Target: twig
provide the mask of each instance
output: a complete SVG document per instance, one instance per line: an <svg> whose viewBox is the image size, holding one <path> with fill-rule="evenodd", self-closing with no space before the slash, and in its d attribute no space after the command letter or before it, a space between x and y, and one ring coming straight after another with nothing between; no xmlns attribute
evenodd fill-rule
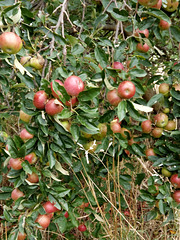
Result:
<svg viewBox="0 0 180 240"><path fill-rule="evenodd" d="M112 2L114 2L114 0L111 0L105 8L103 12L101 13L104 14Z"/></svg>
<svg viewBox="0 0 180 240"><path fill-rule="evenodd" d="M85 21L84 20L86 7L86 3L85 0L84 1L82 4L83 4L83 10L81 22ZM79 32L79 38L78 36L79 40L81 38L81 34L83 30L83 25L82 25Z"/></svg>

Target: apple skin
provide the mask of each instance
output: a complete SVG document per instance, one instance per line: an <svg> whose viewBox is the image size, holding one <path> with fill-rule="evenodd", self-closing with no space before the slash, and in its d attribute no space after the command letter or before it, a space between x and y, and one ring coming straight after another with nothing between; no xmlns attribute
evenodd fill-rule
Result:
<svg viewBox="0 0 180 240"><path fill-rule="evenodd" d="M120 98L125 99L129 99L133 97L135 95L136 89L135 84L130 81L124 81L120 83L118 87L118 96L119 94Z"/></svg>
<svg viewBox="0 0 180 240"><path fill-rule="evenodd" d="M72 105L72 107L76 105L78 102L78 101L77 97L73 96L70 100L65 102L65 105L69 107L71 107Z"/></svg>
<svg viewBox="0 0 180 240"><path fill-rule="evenodd" d="M166 177L170 177L172 175L172 171L171 173L167 168L163 167L161 170L162 175Z"/></svg>
<svg viewBox="0 0 180 240"><path fill-rule="evenodd" d="M128 132L131 137L131 133L128 129L124 128L121 128L120 133L123 138L126 139L128 138L128 135L125 134L125 132Z"/></svg>
<svg viewBox="0 0 180 240"><path fill-rule="evenodd" d="M151 133L154 138L160 138L162 136L163 130L164 129L160 128L157 127L153 129Z"/></svg>
<svg viewBox="0 0 180 240"><path fill-rule="evenodd" d="M69 77L64 81L64 88L65 88L67 93L72 96L78 96L80 92L82 92L84 89L84 83L81 79L80 77L73 75Z"/></svg>
<svg viewBox="0 0 180 240"><path fill-rule="evenodd" d="M21 38L16 34L12 32L5 32L0 35L0 47L3 51L4 52L10 54L14 54L18 53L21 49L23 45L22 42Z"/></svg>
<svg viewBox="0 0 180 240"><path fill-rule="evenodd" d="M95 138L93 139L100 140L101 140L106 136L107 132L107 127L106 123L99 123L97 127L99 128L99 133L98 133L93 136Z"/></svg>
<svg viewBox="0 0 180 240"><path fill-rule="evenodd" d="M32 183L35 183L39 182L39 178L37 174L33 172L32 174L28 174L28 176L27 180Z"/></svg>
<svg viewBox="0 0 180 240"><path fill-rule="evenodd" d="M172 195L173 199L178 203L180 203L180 190L176 190Z"/></svg>
<svg viewBox="0 0 180 240"><path fill-rule="evenodd" d="M58 90L58 94L54 91L53 86L53 80L51 83L50 83L52 94L55 98L59 98L59 95L63 96L61 92L59 91ZM64 86L63 82L61 80L55 79L57 80L54 80L56 82L61 86Z"/></svg>
<svg viewBox="0 0 180 240"><path fill-rule="evenodd" d="M124 67L122 63L120 62L113 62L112 67L113 69L117 69L124 70Z"/></svg>
<svg viewBox="0 0 180 240"><path fill-rule="evenodd" d="M167 124L164 128L165 130L172 131L176 129L176 122L172 120L169 120Z"/></svg>
<svg viewBox="0 0 180 240"><path fill-rule="evenodd" d="M83 224L82 224L78 226L78 230L82 232L85 232L87 229L85 225Z"/></svg>
<svg viewBox="0 0 180 240"><path fill-rule="evenodd" d="M66 119L65 121L61 121L61 123L65 129L69 132L70 132L71 125Z"/></svg>
<svg viewBox="0 0 180 240"><path fill-rule="evenodd" d="M167 97L169 96L169 92L170 88L169 89L169 84L165 83L161 83L163 84L160 84L159 89L159 93L163 94L166 98Z"/></svg>
<svg viewBox="0 0 180 240"><path fill-rule="evenodd" d="M27 235L25 234L27 233L23 233L19 232L18 235L18 236L17 240L25 240Z"/></svg>
<svg viewBox="0 0 180 240"><path fill-rule="evenodd" d="M25 161L26 160L31 164L33 164L37 161L37 157L35 153L33 152L29 154L24 157Z"/></svg>
<svg viewBox="0 0 180 240"><path fill-rule="evenodd" d="M41 91L36 92L34 96L33 103L36 108L41 110L45 108L46 103L48 99L48 97L45 91L43 90L39 90Z"/></svg>
<svg viewBox="0 0 180 240"><path fill-rule="evenodd" d="M162 0L159 0L157 4L151 7L151 8L155 8L160 10L162 6Z"/></svg>
<svg viewBox="0 0 180 240"><path fill-rule="evenodd" d="M91 141L87 143L84 145L85 150L86 150L90 153L94 153L97 147L97 143L95 141Z"/></svg>
<svg viewBox="0 0 180 240"><path fill-rule="evenodd" d="M17 159L11 158L10 157L9 163L10 167L14 169L14 170L18 170L22 169L22 165L21 167L22 162L20 158L15 158Z"/></svg>
<svg viewBox="0 0 180 240"><path fill-rule="evenodd" d="M149 51L150 48L146 42L143 46L141 43L138 43L136 47L136 49L137 51L145 53Z"/></svg>
<svg viewBox="0 0 180 240"><path fill-rule="evenodd" d="M34 136L35 135L31 134L24 128L25 129L22 129L20 133L20 137L24 142L28 140L33 138Z"/></svg>
<svg viewBox="0 0 180 240"><path fill-rule="evenodd" d="M121 131L121 126L117 120L113 120L112 122L111 120L110 127L113 133L120 133Z"/></svg>
<svg viewBox="0 0 180 240"><path fill-rule="evenodd" d="M116 89L112 89L114 90L109 91L106 96L109 103L113 106L118 106L118 104L123 100L119 97L118 92L118 90Z"/></svg>
<svg viewBox="0 0 180 240"><path fill-rule="evenodd" d="M37 57L32 57L30 60L30 66L36 69L37 70L41 70L43 68L45 60L44 59L40 54L37 54Z"/></svg>
<svg viewBox="0 0 180 240"><path fill-rule="evenodd" d="M161 19L159 24L159 28L162 30L168 30L170 28L171 24Z"/></svg>
<svg viewBox="0 0 180 240"><path fill-rule="evenodd" d="M17 200L19 198L24 196L24 193L17 188L16 188L12 191L11 196L11 197L13 200Z"/></svg>
<svg viewBox="0 0 180 240"><path fill-rule="evenodd" d="M127 209L124 211L124 215L128 217L130 216L130 212L129 209Z"/></svg>
<svg viewBox="0 0 180 240"><path fill-rule="evenodd" d="M164 108L163 110L163 114L164 113L166 114L170 112L170 109L168 108Z"/></svg>
<svg viewBox="0 0 180 240"><path fill-rule="evenodd" d="M31 116L27 114L21 110L20 111L20 119L25 122L28 123L29 123L32 117L33 116Z"/></svg>
<svg viewBox="0 0 180 240"><path fill-rule="evenodd" d="M52 99L48 101L45 106L45 110L48 115L53 116L56 114L60 113L60 111L61 113L63 109L62 102L57 99Z"/></svg>
<svg viewBox="0 0 180 240"><path fill-rule="evenodd" d="M22 66L26 67L30 66L30 62L31 56L25 56L21 57L20 61L21 65L24 65Z"/></svg>
<svg viewBox="0 0 180 240"><path fill-rule="evenodd" d="M168 122L168 116L164 113L158 113L160 114L156 114L154 117L154 122L156 126L162 128L166 126Z"/></svg>
<svg viewBox="0 0 180 240"><path fill-rule="evenodd" d="M168 12L173 12L178 8L179 2L180 1L168 0L167 1L167 6L164 7L163 5L163 9L164 9Z"/></svg>
<svg viewBox="0 0 180 240"><path fill-rule="evenodd" d="M145 154L147 158L150 156L156 156L156 155L153 148L150 148L145 150Z"/></svg>
<svg viewBox="0 0 180 240"><path fill-rule="evenodd" d="M147 134L151 132L152 130L152 121L150 120L146 120L142 122L141 125L142 131L143 133L147 133Z"/></svg>
<svg viewBox="0 0 180 240"><path fill-rule="evenodd" d="M56 204L49 202L51 201L48 201L43 204L43 208L45 209L46 213L53 213L59 211L59 209L54 206Z"/></svg>
<svg viewBox="0 0 180 240"><path fill-rule="evenodd" d="M158 2L158 0L138 0L138 4L139 3L144 6L147 7L151 7L157 4Z"/></svg>
<svg viewBox="0 0 180 240"><path fill-rule="evenodd" d="M173 174L170 179L170 181L175 188L180 188L180 177L179 179L178 174Z"/></svg>
<svg viewBox="0 0 180 240"><path fill-rule="evenodd" d="M65 218L68 218L69 216L68 212L66 211L64 215Z"/></svg>
<svg viewBox="0 0 180 240"><path fill-rule="evenodd" d="M136 29L135 34L134 34L136 37L140 37L140 34L139 33L145 34L144 35L147 39L149 36L149 30L148 29L142 30Z"/></svg>
<svg viewBox="0 0 180 240"><path fill-rule="evenodd" d="M48 227L50 223L51 218L49 216L45 215L39 215L36 220L35 222L39 223L42 228L44 229Z"/></svg>

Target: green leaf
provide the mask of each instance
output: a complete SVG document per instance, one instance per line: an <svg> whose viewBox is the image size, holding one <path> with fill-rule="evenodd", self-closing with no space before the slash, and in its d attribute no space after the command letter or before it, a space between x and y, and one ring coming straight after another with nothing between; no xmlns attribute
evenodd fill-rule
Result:
<svg viewBox="0 0 180 240"><path fill-rule="evenodd" d="M100 89L98 88L92 88L86 91L81 92L78 97L78 100L84 101L88 101L91 100L99 94L100 94Z"/></svg>
<svg viewBox="0 0 180 240"><path fill-rule="evenodd" d="M171 26L170 29L171 33L178 43L179 41L180 43L180 29L179 28L175 26Z"/></svg>
<svg viewBox="0 0 180 240"><path fill-rule="evenodd" d="M162 98L164 97L163 94L159 93L161 94L157 94L155 95L148 101L147 106L151 106L155 104L157 102Z"/></svg>
<svg viewBox="0 0 180 240"><path fill-rule="evenodd" d="M69 211L68 214L69 212L69 217L73 225L73 226L78 227L79 224L75 217L73 213Z"/></svg>
<svg viewBox="0 0 180 240"><path fill-rule="evenodd" d="M127 110L129 114L134 120L142 122L143 121L147 120L147 118L142 115L135 109L133 104L129 101L127 101Z"/></svg>
<svg viewBox="0 0 180 240"><path fill-rule="evenodd" d="M132 76L137 77L144 77L148 74L147 73L145 70L136 68L135 69L131 69L129 72Z"/></svg>
<svg viewBox="0 0 180 240"><path fill-rule="evenodd" d="M22 163L21 165L26 173L32 174L32 168L29 162L27 160L23 162Z"/></svg>
<svg viewBox="0 0 180 240"><path fill-rule="evenodd" d="M72 55L77 55L83 53L85 49L84 48L81 44L76 44L72 49L71 51Z"/></svg>
<svg viewBox="0 0 180 240"><path fill-rule="evenodd" d="M175 89L171 89L170 94L171 92L172 97L180 101L180 92L178 91L173 90Z"/></svg>
<svg viewBox="0 0 180 240"><path fill-rule="evenodd" d="M95 134L99 132L99 128L96 127L92 124L86 119L78 115L77 118L78 121L84 126L88 129L92 131L92 134Z"/></svg>
<svg viewBox="0 0 180 240"><path fill-rule="evenodd" d="M48 162L49 160L49 165L51 169L55 166L56 160L55 156L54 155L52 150L50 148L47 152Z"/></svg>
<svg viewBox="0 0 180 240"><path fill-rule="evenodd" d="M0 7L3 6L9 6L14 4L16 2L13 0L9 0L3 1L5 0L0 0Z"/></svg>
<svg viewBox="0 0 180 240"><path fill-rule="evenodd" d="M95 57L97 61L98 62L99 62L103 69L104 68L106 67L108 63L107 56L105 52L102 48L98 47L96 47L95 50Z"/></svg>
<svg viewBox="0 0 180 240"><path fill-rule="evenodd" d="M149 211L146 216L146 221L149 221L156 218L158 212L156 211L158 210L154 210L154 209L150 211Z"/></svg>
<svg viewBox="0 0 180 240"><path fill-rule="evenodd" d="M146 173L139 173L141 174L137 174L136 177L135 184L140 186L142 182L146 175L144 174Z"/></svg>
<svg viewBox="0 0 180 240"><path fill-rule="evenodd" d="M106 14L102 14L96 18L94 24L94 29L96 29L99 24L105 21L108 17L108 15Z"/></svg>
<svg viewBox="0 0 180 240"><path fill-rule="evenodd" d="M180 118L180 106L179 106L176 104L174 104L173 107L173 113L174 117L178 118L179 116Z"/></svg>
<svg viewBox="0 0 180 240"><path fill-rule="evenodd" d="M139 157L144 156L145 156L144 151L140 146L141 145L135 144L134 144L131 146L136 155L141 156Z"/></svg>
<svg viewBox="0 0 180 240"><path fill-rule="evenodd" d="M127 107L127 102L123 100L124 101L121 101L118 105L117 114L120 122L121 121L122 121L126 115Z"/></svg>
<svg viewBox="0 0 180 240"><path fill-rule="evenodd" d="M67 219L63 216L61 216L57 218L54 220L54 224L55 222L57 224L59 229L61 233L64 233L66 231L67 225Z"/></svg>
<svg viewBox="0 0 180 240"><path fill-rule="evenodd" d="M76 143L78 141L80 133L79 130L79 126L75 125L77 124L72 124L70 130L71 133Z"/></svg>
<svg viewBox="0 0 180 240"><path fill-rule="evenodd" d="M0 200L7 200L11 197L11 193L3 192L1 192L0 195Z"/></svg>
<svg viewBox="0 0 180 240"><path fill-rule="evenodd" d="M154 8L150 8L146 13L155 17L159 19L161 19L169 23L170 25L171 21L170 18L162 11Z"/></svg>
<svg viewBox="0 0 180 240"><path fill-rule="evenodd" d="M149 202L154 202L154 198L155 197L151 196L151 194L143 192L143 190L139 190L141 191L141 194L140 195L143 200Z"/></svg>
<svg viewBox="0 0 180 240"><path fill-rule="evenodd" d="M58 94L60 100L64 103L65 103L65 101L70 99L70 98L65 89L63 85L62 87L58 82L54 81L52 81L53 90L57 93L55 94Z"/></svg>
<svg viewBox="0 0 180 240"><path fill-rule="evenodd" d="M129 14L128 13L126 10L119 10L118 8L114 8L112 12L111 13L112 17L118 20L119 21L127 21L128 19Z"/></svg>

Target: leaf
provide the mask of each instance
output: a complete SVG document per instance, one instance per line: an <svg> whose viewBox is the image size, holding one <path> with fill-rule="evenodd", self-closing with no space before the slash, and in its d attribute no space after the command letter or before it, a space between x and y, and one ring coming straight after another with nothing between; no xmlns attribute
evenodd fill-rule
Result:
<svg viewBox="0 0 180 240"><path fill-rule="evenodd" d="M11 192L7 193L8 192L1 192L0 195L0 200L8 200L11 196Z"/></svg>
<svg viewBox="0 0 180 240"><path fill-rule="evenodd" d="M137 174L136 177L135 184L140 186L142 182L145 177L145 173L139 173L141 174Z"/></svg>
<svg viewBox="0 0 180 240"><path fill-rule="evenodd" d="M151 106L155 104L157 102L162 98L164 97L163 94L159 93L161 94L157 94L155 95L148 101L147 106Z"/></svg>
<svg viewBox="0 0 180 240"><path fill-rule="evenodd" d="M79 126L75 125L77 124L72 124L70 129L71 135L72 133L73 138L75 141L76 143L78 141L80 133L79 130Z"/></svg>
<svg viewBox="0 0 180 240"><path fill-rule="evenodd" d="M147 113L148 112L152 112L154 109L150 107L138 104L137 104L133 102L131 102L136 110L142 111Z"/></svg>
<svg viewBox="0 0 180 240"><path fill-rule="evenodd" d="M178 43L179 41L180 43L180 29L179 28L175 26L171 26L170 29L171 33Z"/></svg>
<svg viewBox="0 0 180 240"><path fill-rule="evenodd" d="M57 218L54 220L54 224L55 222L58 226L60 232L63 233L66 231L67 225L67 219L63 216L61 216Z"/></svg>
<svg viewBox="0 0 180 240"><path fill-rule="evenodd" d="M141 145L135 144L134 144L131 146L136 155L141 156L139 157L144 156L145 156L144 151L140 146Z"/></svg>
<svg viewBox="0 0 180 240"><path fill-rule="evenodd" d="M81 44L76 44L72 49L71 51L72 55L77 55L83 53L85 49L84 48Z"/></svg>
<svg viewBox="0 0 180 240"><path fill-rule="evenodd" d="M53 168L56 162L56 159L54 155L52 150L50 148L47 152L48 162L49 160L49 165L51 169Z"/></svg>
<svg viewBox="0 0 180 240"><path fill-rule="evenodd" d="M92 88L86 91L81 92L78 97L78 100L83 101L87 101L91 100L97 96L99 93L100 95L100 89L98 88Z"/></svg>
<svg viewBox="0 0 180 240"><path fill-rule="evenodd" d="M146 10L146 13L155 17L159 19L161 19L169 23L170 25L171 23L171 21L169 17L162 11L154 8L150 8L150 10L149 8L147 12Z"/></svg>
<svg viewBox="0 0 180 240"><path fill-rule="evenodd" d="M95 134L99 132L99 128L96 127L92 124L86 119L78 115L77 118L78 121L84 126L88 129L92 131L92 134Z"/></svg>
<svg viewBox="0 0 180 240"><path fill-rule="evenodd" d="M175 89L171 89L170 94L171 92L172 97L180 101L180 92L178 91L173 90Z"/></svg>
<svg viewBox="0 0 180 240"><path fill-rule="evenodd" d="M129 14L128 13L126 10L119 10L118 8L114 8L112 12L111 13L112 17L118 20L119 21L127 21L128 19Z"/></svg>
<svg viewBox="0 0 180 240"><path fill-rule="evenodd" d="M94 29L96 29L99 24L103 22L108 18L108 14L102 14L98 16L95 20L94 25Z"/></svg>
<svg viewBox="0 0 180 240"><path fill-rule="evenodd" d="M143 121L147 120L147 118L140 114L134 107L134 106L131 101L127 101L127 110L129 113L129 114L134 120L142 122Z"/></svg>
<svg viewBox="0 0 180 240"><path fill-rule="evenodd" d="M29 77L33 78L33 77L27 69L23 67L19 61L17 59L16 57L14 61L14 66L20 71L23 76L25 72L26 72L26 73Z"/></svg>
<svg viewBox="0 0 180 240"><path fill-rule="evenodd" d="M127 107L127 102L125 101L121 101L118 105L117 113L119 120L119 122L123 120L126 115Z"/></svg>
<svg viewBox="0 0 180 240"><path fill-rule="evenodd" d="M69 172L62 168L61 163L56 160L55 167L56 169L64 175L69 175Z"/></svg>
<svg viewBox="0 0 180 240"><path fill-rule="evenodd" d="M21 165L26 173L32 174L32 168L29 162L27 160L23 162L22 163Z"/></svg>
<svg viewBox="0 0 180 240"><path fill-rule="evenodd" d="M131 69L129 72L132 76L137 77L144 77L148 74L147 73L145 70L136 68L135 69Z"/></svg>
<svg viewBox="0 0 180 240"><path fill-rule="evenodd" d="M149 211L146 216L146 221L149 221L156 218L157 214L157 210L152 209L154 210Z"/></svg>
<svg viewBox="0 0 180 240"><path fill-rule="evenodd" d="M96 47L95 50L95 57L97 61L98 62L99 62L102 68L105 68L106 67L108 63L107 58L107 56L105 52L102 48L98 47Z"/></svg>

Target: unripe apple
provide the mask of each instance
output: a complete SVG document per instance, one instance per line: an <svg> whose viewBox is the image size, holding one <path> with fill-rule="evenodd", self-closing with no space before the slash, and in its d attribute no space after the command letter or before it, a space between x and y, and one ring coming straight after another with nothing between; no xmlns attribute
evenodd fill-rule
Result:
<svg viewBox="0 0 180 240"><path fill-rule="evenodd" d="M169 96L169 84L165 83L161 83L163 84L160 84L159 89L159 93L163 94L166 98L167 97Z"/></svg>
<svg viewBox="0 0 180 240"><path fill-rule="evenodd" d="M118 104L123 100L119 97L118 92L118 90L116 89L114 89L108 92L106 97L107 97L108 102L113 106L118 106Z"/></svg>
<svg viewBox="0 0 180 240"><path fill-rule="evenodd" d="M130 137L131 136L131 132L127 129L125 128L121 128L120 133L123 138L126 139L128 138L128 133L127 136L125 132L129 133Z"/></svg>
<svg viewBox="0 0 180 240"><path fill-rule="evenodd" d="M152 121L150 120L146 120L142 122L141 125L142 131L143 133L147 133L147 134L151 132L152 130Z"/></svg>
<svg viewBox="0 0 180 240"><path fill-rule="evenodd" d="M81 131L81 136L87 139L88 139L92 137L92 134L84 132L85 131Z"/></svg>
<svg viewBox="0 0 180 240"><path fill-rule="evenodd" d="M87 143L84 145L85 150L86 150L90 153L94 153L97 147L97 145L96 141L91 141Z"/></svg>
<svg viewBox="0 0 180 240"><path fill-rule="evenodd" d="M117 69L124 70L124 67L122 63L120 62L113 62L112 67L113 69Z"/></svg>
<svg viewBox="0 0 180 240"><path fill-rule="evenodd" d="M76 105L78 102L78 101L77 97L73 96L74 97L70 98L70 100L65 102L65 105L69 107L71 107L72 105L72 107Z"/></svg>
<svg viewBox="0 0 180 240"><path fill-rule="evenodd" d="M37 57L32 57L30 60L30 66L36 69L37 70L41 70L43 67L45 61L43 57L39 54L37 54Z"/></svg>
<svg viewBox="0 0 180 240"><path fill-rule="evenodd" d="M32 183L35 183L39 182L39 178L37 174L33 172L32 174L28 174L28 176L27 180Z"/></svg>
<svg viewBox="0 0 180 240"><path fill-rule="evenodd" d="M84 83L81 79L80 77L72 75L73 76L68 77L64 82L64 87L69 95L74 96L78 96L80 92L82 92L84 89Z"/></svg>
<svg viewBox="0 0 180 240"><path fill-rule="evenodd" d="M143 44L143 45L140 43L138 43L136 47L137 51L145 53L149 51L150 48L147 43Z"/></svg>
<svg viewBox="0 0 180 240"><path fill-rule="evenodd" d="M23 233L19 232L18 235L18 236L17 240L25 240L27 235L25 234L27 233Z"/></svg>
<svg viewBox="0 0 180 240"><path fill-rule="evenodd" d="M19 158L13 159L15 158L10 158L9 163L10 167L14 169L14 170L18 170L22 169L21 163L22 165L22 160Z"/></svg>
<svg viewBox="0 0 180 240"><path fill-rule="evenodd" d="M170 112L170 109L168 108L164 108L163 110L163 114L164 113L166 114Z"/></svg>
<svg viewBox="0 0 180 240"><path fill-rule="evenodd" d="M99 133L98 133L94 135L94 139L99 140L101 140L106 136L107 132L107 127L106 123L99 123L97 127L99 128Z"/></svg>
<svg viewBox="0 0 180 240"><path fill-rule="evenodd" d="M152 8L161 9L162 4L162 0L159 0L157 4L151 7Z"/></svg>
<svg viewBox="0 0 180 240"><path fill-rule="evenodd" d="M151 133L154 138L160 138L161 137L163 132L163 128L157 128L157 127L153 129Z"/></svg>
<svg viewBox="0 0 180 240"><path fill-rule="evenodd" d="M82 232L86 231L87 229L85 225L83 224L82 224L78 226L78 230Z"/></svg>
<svg viewBox="0 0 180 240"><path fill-rule="evenodd" d="M172 175L172 171L171 173L167 168L163 167L161 170L162 175L166 177L170 177Z"/></svg>
<svg viewBox="0 0 180 240"><path fill-rule="evenodd" d="M43 90L39 90L41 91L36 92L34 96L33 102L34 106L38 109L42 109L41 110L45 108L46 103L48 99L48 97L45 91Z"/></svg>
<svg viewBox="0 0 180 240"><path fill-rule="evenodd" d="M24 196L24 193L17 188L16 188L12 191L11 196L11 197L13 200L17 200L19 198Z"/></svg>
<svg viewBox="0 0 180 240"><path fill-rule="evenodd" d="M176 122L172 120L169 120L167 124L164 128L165 130L172 131L176 129Z"/></svg>
<svg viewBox="0 0 180 240"><path fill-rule="evenodd" d="M180 1L172 0L167 0L167 4L165 7L163 4L163 8L168 12L173 12L178 8L179 2Z"/></svg>
<svg viewBox="0 0 180 240"><path fill-rule="evenodd" d="M24 142L28 140L33 138L34 136L34 135L29 133L26 129L22 129L20 133L20 137Z"/></svg>
<svg viewBox="0 0 180 240"><path fill-rule="evenodd" d="M36 220L35 222L39 223L42 228L47 228L49 226L51 218L49 216L45 215L39 215Z"/></svg>
<svg viewBox="0 0 180 240"><path fill-rule="evenodd" d="M142 5L146 7L151 7L157 4L158 2L158 0L138 0L138 2Z"/></svg>
<svg viewBox="0 0 180 240"><path fill-rule="evenodd" d="M43 206L43 207L47 214L48 213L53 213L59 211L59 209L54 206L56 204L54 203L50 203L52 202L48 201L44 203Z"/></svg>
<svg viewBox="0 0 180 240"><path fill-rule="evenodd" d="M176 190L172 195L173 199L178 203L180 203L180 190Z"/></svg>
<svg viewBox="0 0 180 240"><path fill-rule="evenodd" d="M163 113L158 113L160 114L156 114L154 117L154 121L157 127L158 127L162 128L166 126L168 122L168 116L167 115Z"/></svg>
<svg viewBox="0 0 180 240"><path fill-rule="evenodd" d="M118 87L118 94L120 97L120 98L124 99L128 99L132 98L135 94L136 90L136 88L133 82L129 81L124 81L120 83Z"/></svg>
<svg viewBox="0 0 180 240"><path fill-rule="evenodd" d="M52 99L48 101L45 106L45 111L46 111L48 115L53 116L56 114L60 113L60 111L61 113L63 109L63 105L61 101L57 99Z"/></svg>
<svg viewBox="0 0 180 240"><path fill-rule="evenodd" d="M25 56L21 57L20 61L21 65L24 65L22 66L26 67L30 66L30 62L31 56Z"/></svg>
<svg viewBox="0 0 180 240"><path fill-rule="evenodd" d="M66 211L64 215L65 218L68 218L69 216L68 212Z"/></svg>
<svg viewBox="0 0 180 240"><path fill-rule="evenodd" d="M149 33L148 29L142 30L136 29L134 34L136 37L140 37L140 34L139 33L145 34L144 35L147 39L149 37Z"/></svg>
<svg viewBox="0 0 180 240"><path fill-rule="evenodd" d="M159 28L162 30L168 30L170 28L171 24L172 23L168 23L167 21L161 19L159 24Z"/></svg>
<svg viewBox="0 0 180 240"><path fill-rule="evenodd" d="M156 156L156 155L153 148L149 148L145 150L145 154L147 158L150 156Z"/></svg>
<svg viewBox="0 0 180 240"><path fill-rule="evenodd" d="M37 157L35 153L33 152L29 154L24 157L25 161L26 160L31 164L33 164L37 161Z"/></svg>
<svg viewBox="0 0 180 240"><path fill-rule="evenodd" d="M180 188L180 177L178 177L178 174L173 174L170 179L170 181L175 188Z"/></svg>
<svg viewBox="0 0 180 240"><path fill-rule="evenodd" d="M5 32L0 35L0 47L3 51L4 52L10 54L14 54L18 53L21 49L23 45L22 42L21 38L16 34L12 32Z"/></svg>
<svg viewBox="0 0 180 240"><path fill-rule="evenodd" d="M62 121L61 122L61 123L65 129L69 132L70 132L71 124L66 120Z"/></svg>
<svg viewBox="0 0 180 240"><path fill-rule="evenodd" d="M113 120L112 122L111 120L110 127L113 133L120 133L121 129L121 126L117 120Z"/></svg>
<svg viewBox="0 0 180 240"><path fill-rule="evenodd" d="M33 117L27 114L21 110L20 111L20 119L25 122L28 123L29 123L29 122L31 119Z"/></svg>
<svg viewBox="0 0 180 240"><path fill-rule="evenodd" d="M58 94L54 91L53 86L53 81L50 83L52 94L55 98L59 98L59 94L61 96L63 96L61 92L59 91L58 90ZM64 85L61 80L55 79L57 80L53 80L56 82L61 86L65 86Z"/></svg>

